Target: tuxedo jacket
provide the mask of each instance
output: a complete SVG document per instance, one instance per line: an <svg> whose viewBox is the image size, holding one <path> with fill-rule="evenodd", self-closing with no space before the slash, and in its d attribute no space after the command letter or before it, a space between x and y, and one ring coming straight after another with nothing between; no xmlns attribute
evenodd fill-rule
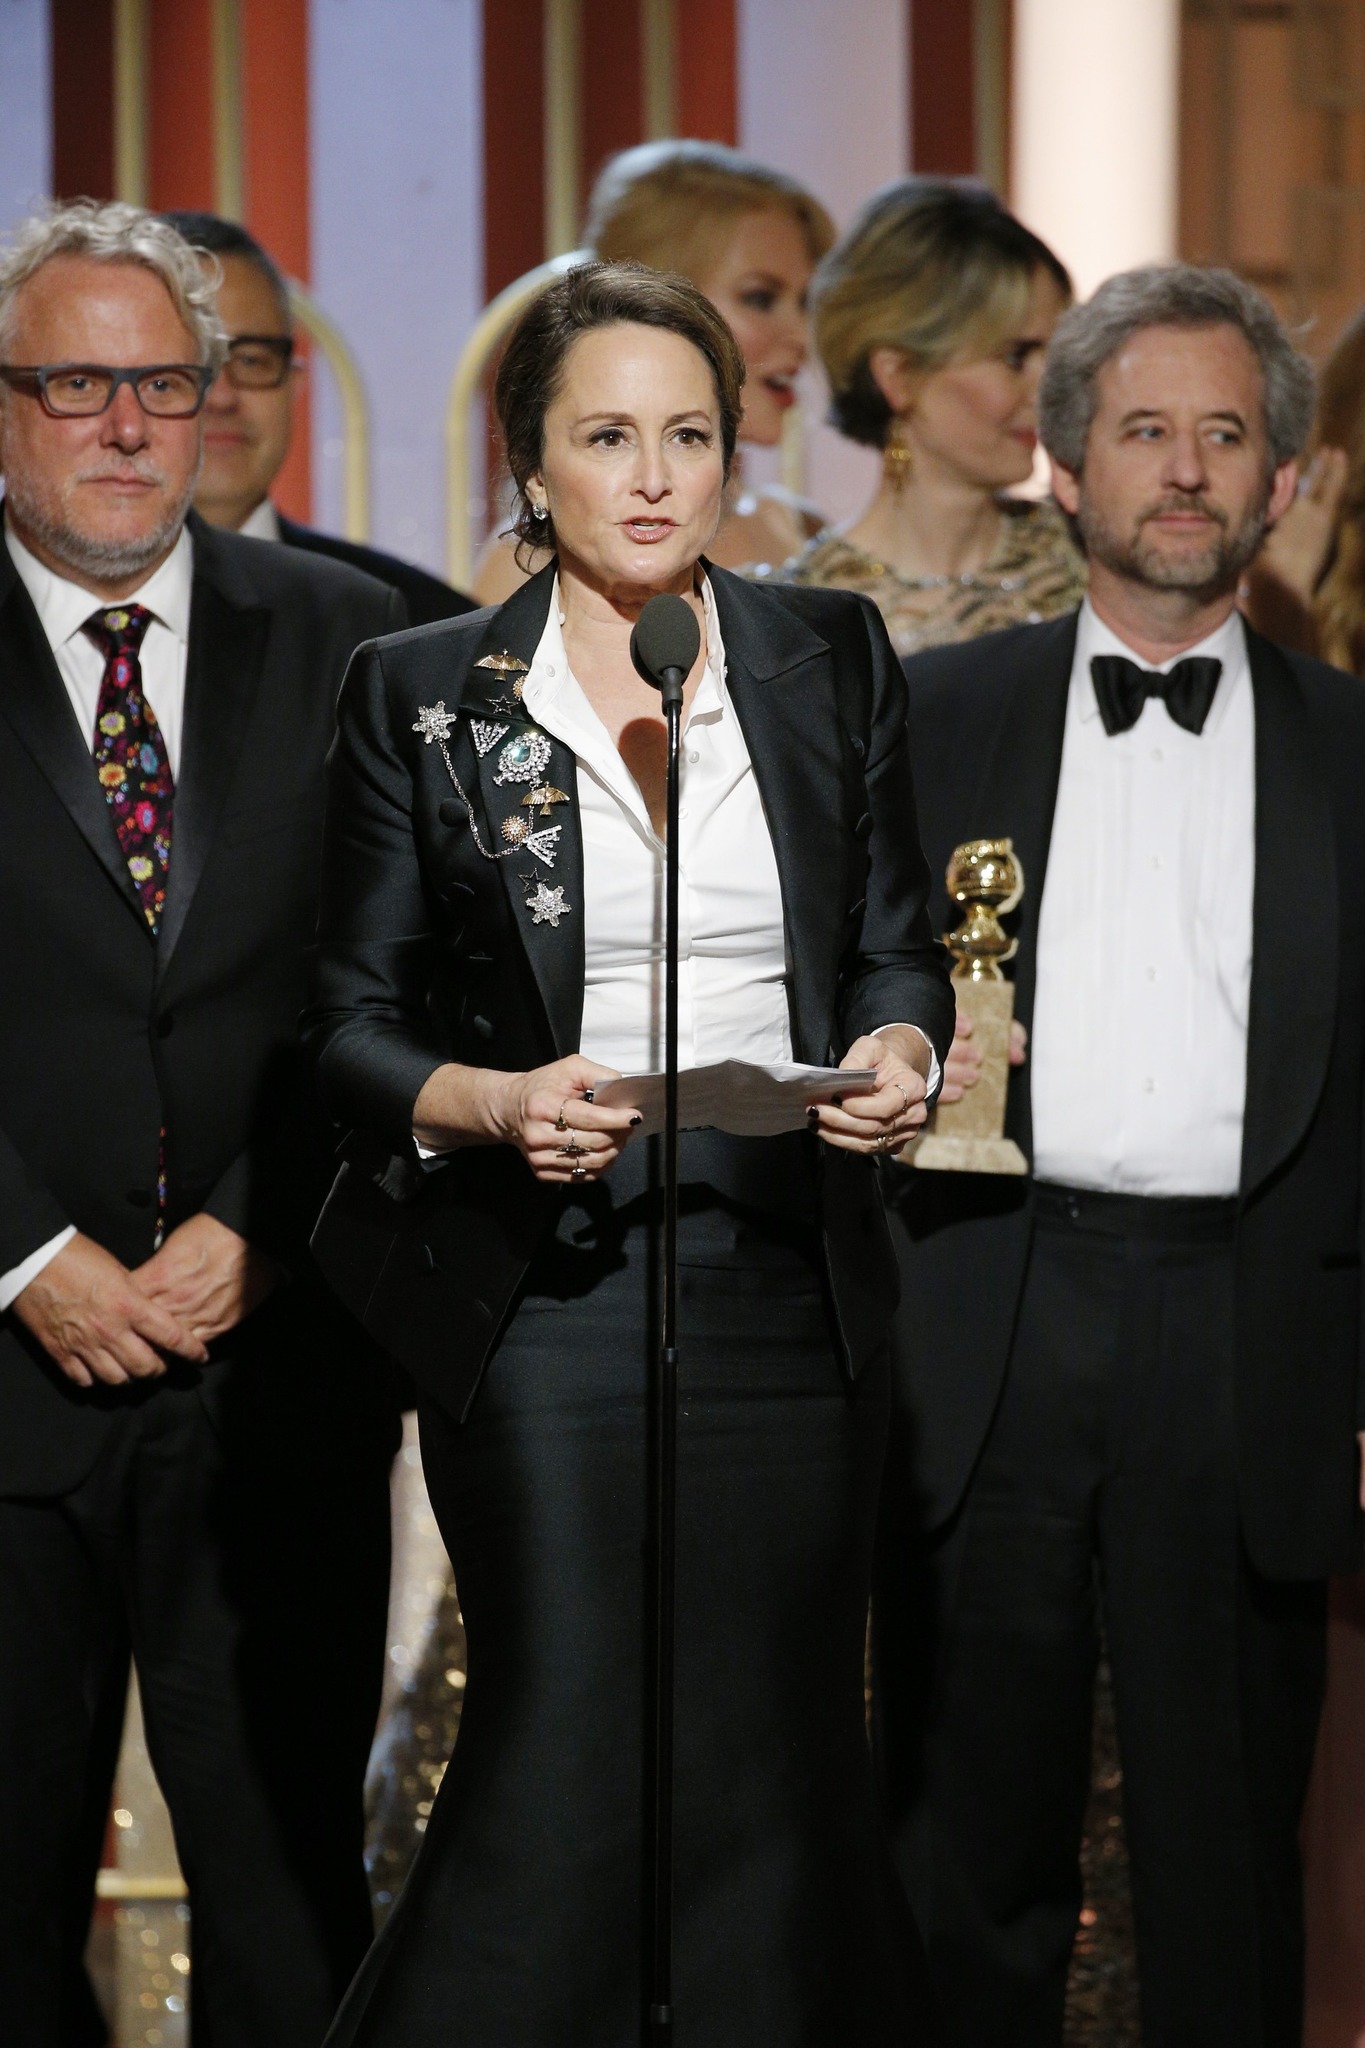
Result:
<svg viewBox="0 0 1365 2048"><path fill-rule="evenodd" d="M153 1251L159 1131L165 1125L170 1227L204 1209L303 1274L308 1232L332 1171L330 1137L313 1100L296 1034L317 900L325 764L338 688L353 647L404 620L398 595L338 564L242 540L192 518L194 561L183 731L166 902L158 938L148 930L79 724L33 607L6 549L0 544L0 950L7 968L0 1008L0 1270L10 1270L70 1223L134 1267ZM11 1313L0 1317L0 1494L57 1495L77 1484L97 1456L113 1413L142 1390L79 1389L60 1374ZM270 1322L263 1310L243 1330Z"/></svg>
<svg viewBox="0 0 1365 2048"><path fill-rule="evenodd" d="M315 994L308 1025L328 1108L355 1136L314 1242L320 1265L373 1334L457 1417L467 1412L488 1353L556 1203L512 1146L462 1148L433 1173L414 1167L412 1105L431 1072L447 1060L520 1072L578 1051L584 992L583 863L574 754L555 740L542 778L567 794L552 873L527 855L492 861L524 790L497 784L500 738L478 754L473 723L516 730L518 714L507 710L514 675L480 664L505 654L530 667L544 627L555 574L550 565L500 607L360 649L344 686L330 787ZM797 1061L835 1062L860 1034L894 1020L918 1024L943 1057L954 1014L944 958L927 924L928 877L916 831L902 676L875 608L844 592L754 586L712 567L731 701L743 731L776 853L787 933L792 1050ZM886 1338L895 1269L874 1171L868 1161L801 1137L811 1154L844 1367L853 1374ZM423 737L421 713L443 713L451 762L474 808L472 825L438 745ZM536 922L528 901L538 881L562 892L563 914Z"/></svg>
<svg viewBox="0 0 1365 2048"><path fill-rule="evenodd" d="M346 563L398 591L403 599L409 625L421 625L461 615L476 608L475 600L458 591L420 567L378 549L333 536L278 515L281 544L325 556Z"/></svg>
<svg viewBox="0 0 1365 2048"><path fill-rule="evenodd" d="M1308 1578L1352 1566L1356 1552L1355 1428L1363 1424L1361 1300L1363 1068L1365 1064L1365 894L1356 883L1365 756L1365 684L1308 657L1283 651L1247 628L1255 717L1255 878L1245 1121L1236 1231L1235 1427L1242 1529L1253 1562L1272 1578ZM1027 892L1016 916L1015 1015L1032 1026L1037 947L1076 633L1076 614L913 657L906 663L922 833L935 884L935 928L953 923L942 881L953 846L972 837L1011 835L1021 857ZM894 1170L888 1173L905 1301L894 1344L918 1504L933 1524L945 1522L961 1501L1003 1387L1033 1234L1029 1180ZM1028 1157L1033 1152L1029 1064L1011 1071L1006 1128Z"/></svg>

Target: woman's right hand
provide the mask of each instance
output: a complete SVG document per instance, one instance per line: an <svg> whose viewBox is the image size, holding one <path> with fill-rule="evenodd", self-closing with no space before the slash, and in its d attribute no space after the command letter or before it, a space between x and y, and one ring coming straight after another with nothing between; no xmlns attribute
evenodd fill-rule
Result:
<svg viewBox="0 0 1365 2048"><path fill-rule="evenodd" d="M481 1144L505 1143L517 1146L539 1180L559 1183L599 1176L614 1163L641 1118L629 1108L604 1109L585 1100L588 1089L620 1077L616 1071L576 1054L529 1072L510 1072L451 1064L437 1069L427 1080L413 1109L413 1132L419 1143L439 1153Z"/></svg>
<svg viewBox="0 0 1365 2048"><path fill-rule="evenodd" d="M518 1146L538 1180L555 1183L600 1176L615 1162L641 1118L629 1108L605 1109L585 1100L588 1089L619 1077L618 1072L576 1054L527 1073L507 1074L484 1070L487 1109L497 1139Z"/></svg>

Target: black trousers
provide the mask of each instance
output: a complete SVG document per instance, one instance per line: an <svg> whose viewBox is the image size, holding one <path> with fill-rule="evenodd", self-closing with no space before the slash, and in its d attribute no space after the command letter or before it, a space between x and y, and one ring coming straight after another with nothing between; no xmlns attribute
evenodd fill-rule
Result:
<svg viewBox="0 0 1365 2048"><path fill-rule="evenodd" d="M0 1501L0 2004L7 2040L51 2048L92 2039L78 1961L90 1918L92 1791L107 1778L111 1696L132 1643L153 1764L169 1806L192 1906L192 2016L196 2048L316 2048L372 1934L363 1863L363 1779L382 1677L388 1570L388 1469L395 1425L380 1403L353 1402L345 1430L304 1400L297 1358L267 1357L220 1388L189 1373L120 1409L98 1462L79 1487L60 1500Z"/></svg>
<svg viewBox="0 0 1365 2048"><path fill-rule="evenodd" d="M644 1747L649 1598L647 1394L656 1339L658 1239L647 1217L612 1210L610 1189L589 1188L566 1202L464 1424L425 1403L420 1418L428 1489L454 1566L468 1638L469 1673L458 1740L410 1878L329 2038L332 2048L638 2048L648 1919ZM680 1229L675 1974L677 2048L923 2048L915 1935L880 1823L863 1715L863 1648L888 1391L884 1356L850 1389L836 1366L815 1231L732 1210L705 1188L686 1188Z"/></svg>
<svg viewBox="0 0 1365 2048"><path fill-rule="evenodd" d="M1269 1583L1251 1565L1240 1538L1234 1453L1231 1204L1131 1200L1039 1188L1036 1236L1002 1402L961 1512L927 1555L887 1518L875 1600L877 1739L897 1859L930 1954L949 2038L968 2048L1060 2048L1067 1970L1081 1902L1079 1852L1089 1776L1091 1703L1102 1615L1111 1659L1131 1863L1145 2048L1296 2048L1302 2033L1302 1919L1297 1833L1321 1704L1325 1637L1325 1586Z"/></svg>

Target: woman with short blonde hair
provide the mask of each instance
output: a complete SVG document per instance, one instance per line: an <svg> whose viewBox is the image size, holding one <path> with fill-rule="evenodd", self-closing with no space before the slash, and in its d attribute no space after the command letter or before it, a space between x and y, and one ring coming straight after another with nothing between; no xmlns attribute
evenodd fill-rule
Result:
<svg viewBox="0 0 1365 2048"><path fill-rule="evenodd" d="M1058 510L1006 495L1029 481L1037 439L1034 403L1048 336L1072 296L1070 278L1057 257L985 188L970 181L911 177L875 193L819 269L812 292L816 344L831 387L831 421L847 438L882 451L883 477L871 504L845 529L821 533L787 569L793 581L860 588L879 603L900 653L1071 609L1084 593L1083 567Z"/></svg>
<svg viewBox="0 0 1365 2048"><path fill-rule="evenodd" d="M793 178L719 142L674 139L647 143L620 153L603 166L589 202L583 240L603 261L640 263L685 277L708 297L730 325L745 359L746 377L741 439L763 448L778 444L810 342L806 306L810 277L835 240L835 226L822 204ZM725 516L712 550L714 559L733 568L756 561L777 562L801 547L822 525L818 514L776 486L747 490L737 466L727 488ZM477 568L474 590L482 603L502 601L545 558L515 547L504 533L490 541Z"/></svg>

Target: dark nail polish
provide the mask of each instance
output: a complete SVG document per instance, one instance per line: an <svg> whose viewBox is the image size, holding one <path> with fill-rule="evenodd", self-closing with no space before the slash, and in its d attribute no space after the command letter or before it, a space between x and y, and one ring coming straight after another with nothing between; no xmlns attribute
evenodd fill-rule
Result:
<svg viewBox="0 0 1365 2048"><path fill-rule="evenodd" d="M636 1113L630 1117L630 1124L632 1128L639 1127L643 1121L642 1114Z"/></svg>
<svg viewBox="0 0 1365 2048"><path fill-rule="evenodd" d="M809 1105L807 1111L808 1122L814 1123L818 1123L819 1119L819 1110L817 1105Z"/></svg>
<svg viewBox="0 0 1365 2048"><path fill-rule="evenodd" d="M843 1104L843 1098L837 1095L831 1097L832 1105L837 1108L842 1108Z"/></svg>

